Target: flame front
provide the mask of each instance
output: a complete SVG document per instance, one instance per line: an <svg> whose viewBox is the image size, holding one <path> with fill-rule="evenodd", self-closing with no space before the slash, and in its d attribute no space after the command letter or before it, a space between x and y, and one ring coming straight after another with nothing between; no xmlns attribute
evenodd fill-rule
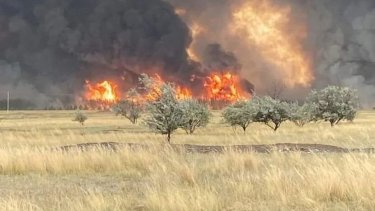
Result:
<svg viewBox="0 0 375 211"><path fill-rule="evenodd" d="M161 77L160 75L156 74L152 77L153 81L152 87L148 87L149 91L145 96L141 97L142 98L141 101L153 101L158 99L158 98L161 94L161 89L163 85L165 82ZM191 90L185 87L181 86L177 86L175 87L176 93L176 98L180 100L188 99L192 98L192 94Z"/></svg>
<svg viewBox="0 0 375 211"><path fill-rule="evenodd" d="M233 19L234 22L233 27L235 33L243 32L248 42L256 46L256 48L260 49L261 54L268 62L272 64L278 69L282 71L283 82L290 87L301 85L307 87L311 84L313 77L309 62L307 58L304 54L300 44L305 36L306 30L302 28L295 28L292 33L288 30L291 8L271 5L270 0L261 0L257 1L248 1L241 6L238 10L234 12Z"/></svg>
<svg viewBox="0 0 375 211"><path fill-rule="evenodd" d="M183 100L195 98L210 102L215 102L215 101L231 103L251 97L250 94L244 91L238 76L228 72L226 73L213 73L205 78L202 83L202 92L200 96L193 96L192 90L184 86L179 85L175 85L176 97L179 100ZM91 108L109 109L114 104L121 100L121 99L117 91L117 85L109 81L104 81L96 84L92 84L88 81L86 81L85 90L85 99ZM162 86L166 83L159 75L155 74L152 78L152 83L151 83L145 87L146 92L131 97L133 101L138 103L143 104L157 100L162 95ZM138 89L144 89L140 87L134 87ZM126 98L131 98L128 96L123 96Z"/></svg>
<svg viewBox="0 0 375 211"><path fill-rule="evenodd" d="M119 97L116 90L118 86L113 83L108 81L104 81L100 83L93 85L88 81L86 81L86 91L85 96L86 100L93 101L97 101L109 103L114 103L118 101Z"/></svg>
<svg viewBox="0 0 375 211"><path fill-rule="evenodd" d="M177 86L176 89L176 95L177 99L183 100L187 99L191 99L192 97L192 93L190 89L189 91L189 89L185 87Z"/></svg>
<svg viewBox="0 0 375 211"><path fill-rule="evenodd" d="M214 73L207 77L204 86L206 89L206 96L204 96L205 99L221 101L234 102L243 99L247 98L246 94L243 94L246 92L243 92L237 76L234 75L228 72L229 73L217 74L219 73Z"/></svg>

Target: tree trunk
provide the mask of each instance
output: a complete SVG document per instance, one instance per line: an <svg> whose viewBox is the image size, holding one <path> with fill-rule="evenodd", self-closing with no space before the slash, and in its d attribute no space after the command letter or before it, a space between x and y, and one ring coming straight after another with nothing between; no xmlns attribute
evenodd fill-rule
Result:
<svg viewBox="0 0 375 211"><path fill-rule="evenodd" d="M277 123L279 124L275 124L274 132L275 131L276 132L280 126L282 124Z"/></svg>
<svg viewBox="0 0 375 211"><path fill-rule="evenodd" d="M168 144L170 144L171 134L169 131L167 134L167 140Z"/></svg>
<svg viewBox="0 0 375 211"><path fill-rule="evenodd" d="M189 131L190 134L193 134L195 130L195 127L194 126L190 126Z"/></svg>

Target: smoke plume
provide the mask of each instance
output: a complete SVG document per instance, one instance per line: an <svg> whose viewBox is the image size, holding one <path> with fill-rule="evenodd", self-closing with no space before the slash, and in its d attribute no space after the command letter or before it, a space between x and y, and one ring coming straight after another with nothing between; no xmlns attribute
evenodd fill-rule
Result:
<svg viewBox="0 0 375 211"><path fill-rule="evenodd" d="M117 79L129 69L137 74L151 70L162 70L161 75L178 75L182 77L189 75L196 68L188 61L186 50L191 42L189 28L175 13L173 7L168 3L158 0L68 0L64 1L52 0L0 0L0 69L1 73L0 86L0 91L11 90L13 97L31 99L40 106L56 101L63 101L62 103L72 101L86 80L95 80L103 77Z"/></svg>
<svg viewBox="0 0 375 211"><path fill-rule="evenodd" d="M167 80L171 80L182 84L189 83L190 75L205 75L208 71L229 69L237 73L255 85L258 94L262 94L277 81L288 82L298 69L289 72L288 68L279 68L287 57L274 58L275 52L263 50L257 39L250 42L240 30L235 30L234 14L250 1L240 0L71 0L0 0L0 96L10 89L13 97L32 101L39 107L65 104L73 101L79 95L85 80L96 80L103 79L120 80L121 76L131 81L119 81L120 85L125 87L134 82L140 73L159 73ZM308 84L295 83L288 87L286 95L294 98L304 96L311 88L321 88L330 84L349 86L358 89L364 106L375 105L375 2L371 0L323 0L309 1L287 0L261 0L252 2L253 5L261 5L267 2L272 6L272 11L280 11L285 20L278 30L283 30L285 36L276 41L290 42L288 48L303 54L299 59L304 58L309 65L308 69L314 77ZM249 89L254 89L253 85L247 82ZM188 84L194 89L197 84ZM255 11L264 8L260 6Z"/></svg>
<svg viewBox="0 0 375 211"><path fill-rule="evenodd" d="M280 11L284 8L290 8L288 15L289 22L283 28L292 36L301 32L301 28L306 31L304 37L299 44L305 55L309 59L310 67L315 79L309 87L291 87L286 94L291 97L305 96L311 88L320 88L332 84L352 87L358 90L360 95L363 106L375 105L375 36L374 32L375 26L375 2L371 0L361 0L357 1L345 0L326 0L308 1L286 0L281 1L271 0L255 1L254 5L259 5L265 2L269 2ZM248 1L242 0L193 0L189 1L179 0L167 0L182 12L181 17L191 26L198 25L205 30L195 37L192 47L196 54L202 56L205 51L204 46L216 42L235 54L242 65L242 75L255 84L258 93L264 92L277 81L283 81L285 77L280 69L272 65L272 58L265 58L258 47L245 42L244 37L238 34L233 34L233 13Z"/></svg>
<svg viewBox="0 0 375 211"><path fill-rule="evenodd" d="M307 5L309 9L310 41L314 47L315 59L316 66L315 67L317 79L316 86L321 87L327 84L336 84L348 86L358 89L362 102L365 106L373 104L375 100L375 36L374 32L375 26L375 2L370 0L350 1L349 0L343 1L323 1L322 0L312 2Z"/></svg>
<svg viewBox="0 0 375 211"><path fill-rule="evenodd" d="M217 71L223 71L238 72L241 68L241 66L235 55L231 52L227 52L223 50L220 44L214 43L216 44L210 44L207 46L203 55L203 63L204 63L210 72L212 70Z"/></svg>

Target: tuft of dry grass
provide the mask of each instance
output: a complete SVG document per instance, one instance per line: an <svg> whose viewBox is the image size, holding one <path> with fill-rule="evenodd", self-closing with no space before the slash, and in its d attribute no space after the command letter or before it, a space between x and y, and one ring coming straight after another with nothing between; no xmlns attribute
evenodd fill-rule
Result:
<svg viewBox="0 0 375 211"><path fill-rule="evenodd" d="M81 135L81 128L71 121L71 112L61 111L57 112L23 112L7 114L0 113L1 118L5 119L0 124L0 210L354 210L374 210L375 184L370 181L375 175L375 155L358 153L348 154L273 153L269 154L241 153L230 151L220 154L192 154L172 151L159 145L165 138L151 133L141 125L130 125L127 121L102 112L88 112L89 119L85 128L85 135ZM346 147L374 147L375 113L363 111L355 123L345 123L331 129L328 123L309 124L306 128L299 128L289 123L275 133L262 125L252 125L247 134L237 133L220 122L220 114L216 112L213 122L205 129L199 130L197 134L187 135L181 130L171 139L176 143L205 144L261 144L285 142L329 144ZM150 149L135 150L123 149L117 152L103 150L77 151L64 152L51 150L51 147L69 144L108 141L154 143Z"/></svg>

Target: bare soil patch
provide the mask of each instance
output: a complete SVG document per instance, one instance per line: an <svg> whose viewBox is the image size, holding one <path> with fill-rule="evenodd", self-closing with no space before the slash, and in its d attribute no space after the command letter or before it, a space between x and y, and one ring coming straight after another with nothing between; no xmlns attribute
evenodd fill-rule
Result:
<svg viewBox="0 0 375 211"><path fill-rule="evenodd" d="M282 143L277 144L261 145L250 145L214 146L182 144L177 144L165 145L162 147L169 147L179 152L184 151L190 153L222 153L227 151L248 152L262 153L281 152L293 152L316 153L349 153L354 152L371 153L375 153L375 148L345 148L331 145L317 144L304 144ZM137 149L149 149L154 145L141 144L129 143L107 142L102 142L100 143L86 143L74 145L68 145L55 148L57 150L66 151L79 150L84 151L96 149L103 149L107 150L116 151L122 148Z"/></svg>

